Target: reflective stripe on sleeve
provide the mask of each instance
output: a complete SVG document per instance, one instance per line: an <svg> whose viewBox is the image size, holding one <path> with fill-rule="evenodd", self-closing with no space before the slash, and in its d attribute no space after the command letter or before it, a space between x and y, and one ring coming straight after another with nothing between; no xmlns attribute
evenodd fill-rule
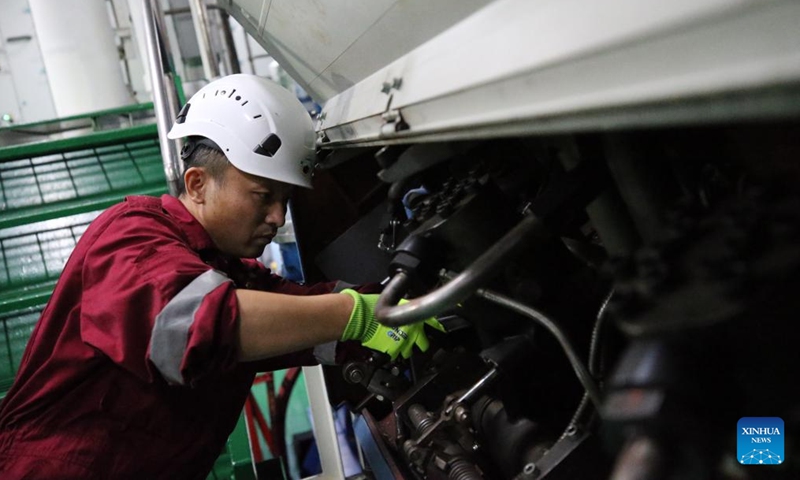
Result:
<svg viewBox="0 0 800 480"><path fill-rule="evenodd" d="M215 270L209 270L197 277L175 296L162 310L156 317L151 336L150 358L161 374L169 383L182 385L185 383L180 371L181 365L186 349L189 330L193 323L195 314L206 296L222 284L231 280L223 274Z"/></svg>
<svg viewBox="0 0 800 480"><path fill-rule="evenodd" d="M352 284L342 281L337 281L331 293L340 293L342 290L350 288L351 289L356 286L356 284Z"/></svg>

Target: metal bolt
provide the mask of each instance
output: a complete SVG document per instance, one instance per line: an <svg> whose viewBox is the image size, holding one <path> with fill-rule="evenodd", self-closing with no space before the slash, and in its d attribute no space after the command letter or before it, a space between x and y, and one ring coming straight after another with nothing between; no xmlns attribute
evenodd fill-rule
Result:
<svg viewBox="0 0 800 480"><path fill-rule="evenodd" d="M349 365L346 369L345 373L345 377L348 382L356 384L364 380L365 374L363 370L359 366L355 365Z"/></svg>
<svg viewBox="0 0 800 480"><path fill-rule="evenodd" d="M530 476L534 475L536 472L536 466L533 462L526 464L523 469L523 474Z"/></svg>
<svg viewBox="0 0 800 480"><path fill-rule="evenodd" d="M353 370L349 372L348 377L350 381L354 383L358 383L362 381L363 379L363 373L359 370Z"/></svg>
<svg viewBox="0 0 800 480"><path fill-rule="evenodd" d="M409 460L414 463L416 463L422 460L422 453L419 448L413 447L415 448L410 449L409 454Z"/></svg>
<svg viewBox="0 0 800 480"><path fill-rule="evenodd" d="M455 410L454 414L454 418L459 422L462 423L466 421L468 419L469 413L466 408L462 406L458 406Z"/></svg>
<svg viewBox="0 0 800 480"><path fill-rule="evenodd" d="M571 425L567 428L566 433L568 436L572 436L576 435L578 430L576 426L575 425Z"/></svg>

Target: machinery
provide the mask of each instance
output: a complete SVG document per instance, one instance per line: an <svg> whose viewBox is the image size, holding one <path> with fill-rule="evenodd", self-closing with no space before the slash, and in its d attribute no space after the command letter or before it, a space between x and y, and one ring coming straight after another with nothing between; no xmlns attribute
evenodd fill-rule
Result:
<svg viewBox="0 0 800 480"><path fill-rule="evenodd" d="M386 147L350 161L379 164L389 156L395 160L377 176L388 177L393 168L406 171L412 159L438 152L441 160L382 187L389 200L376 206L380 222L366 215L319 254L320 264L334 271L364 248L352 239L367 238L386 251L385 271L390 278L381 299L379 314L388 325L398 325L436 314L449 333L430 332L435 346L405 363L370 357L327 373L334 400L345 401L360 417L355 426L376 478L526 479L541 478L686 479L797 478L797 467L787 450L788 463L763 469L742 464L736 453L737 420L749 416L781 417L791 434L798 401L792 386L796 375L798 331L792 323L797 307L800 198L797 194L797 125L783 123L763 126L733 126L534 138L511 138L473 142ZM729 146L734 143L757 147L755 152ZM412 302L393 307L402 295Z"/></svg>
<svg viewBox="0 0 800 480"><path fill-rule="evenodd" d="M528 0L367 2L355 9L347 2L222 0L218 3L246 28L323 108L316 121L320 154L315 192L292 200L294 222L308 280L327 278L386 283L377 312L383 324L397 326L436 315L447 333L431 331L432 348L404 362L369 355L325 372L331 402L349 405L369 475L379 479L714 479L727 480L800 478L796 444L800 407L794 388L798 372L800 253L800 5L792 0L675 2L628 0L533 2ZM756 467L737 451L737 423L741 417L781 417L786 450Z"/></svg>

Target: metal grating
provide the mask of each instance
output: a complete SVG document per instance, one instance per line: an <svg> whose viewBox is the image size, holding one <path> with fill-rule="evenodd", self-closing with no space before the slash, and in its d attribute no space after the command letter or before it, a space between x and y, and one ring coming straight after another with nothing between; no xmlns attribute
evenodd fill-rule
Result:
<svg viewBox="0 0 800 480"><path fill-rule="evenodd" d="M153 139L28 158L0 163L0 211L11 210L69 200L80 199L89 196L164 182L164 173L157 139Z"/></svg>
<svg viewBox="0 0 800 480"><path fill-rule="evenodd" d="M43 306L26 309L0 317L0 326L4 340L0 346L0 392L5 392L11 386L22 358L27 343L43 309Z"/></svg>
<svg viewBox="0 0 800 480"><path fill-rule="evenodd" d="M96 211L0 230L0 291L57 279L78 240L93 219L99 215L101 211Z"/></svg>
<svg viewBox="0 0 800 480"><path fill-rule="evenodd" d="M0 354L0 392L5 392L12 383L31 333L43 309L53 283L57 280L76 244L90 223L102 211L94 211L0 230L0 305ZM48 292L46 296L36 295L33 285L42 285ZM29 308L9 308L9 306L24 304L26 295L30 295Z"/></svg>

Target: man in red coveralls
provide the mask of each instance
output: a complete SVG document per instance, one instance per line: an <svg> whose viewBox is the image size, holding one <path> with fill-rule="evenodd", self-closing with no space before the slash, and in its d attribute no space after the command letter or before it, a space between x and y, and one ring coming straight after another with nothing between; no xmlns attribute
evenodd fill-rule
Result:
<svg viewBox="0 0 800 480"><path fill-rule="evenodd" d="M256 372L316 363L333 356L337 340L354 340L392 357L410 355L414 344L424 350L428 343L421 323L393 332L374 321L375 296L347 289L335 294L335 284L300 286L273 275L253 258L259 256L284 222L287 201L294 186L310 187L314 148L313 124L300 103L287 91L269 81L250 75L233 75L210 83L188 101L169 134L170 138L186 137L184 189L179 197L131 197L104 212L87 229L71 256L27 347L15 382L0 407L0 479L204 479L236 423Z"/></svg>

